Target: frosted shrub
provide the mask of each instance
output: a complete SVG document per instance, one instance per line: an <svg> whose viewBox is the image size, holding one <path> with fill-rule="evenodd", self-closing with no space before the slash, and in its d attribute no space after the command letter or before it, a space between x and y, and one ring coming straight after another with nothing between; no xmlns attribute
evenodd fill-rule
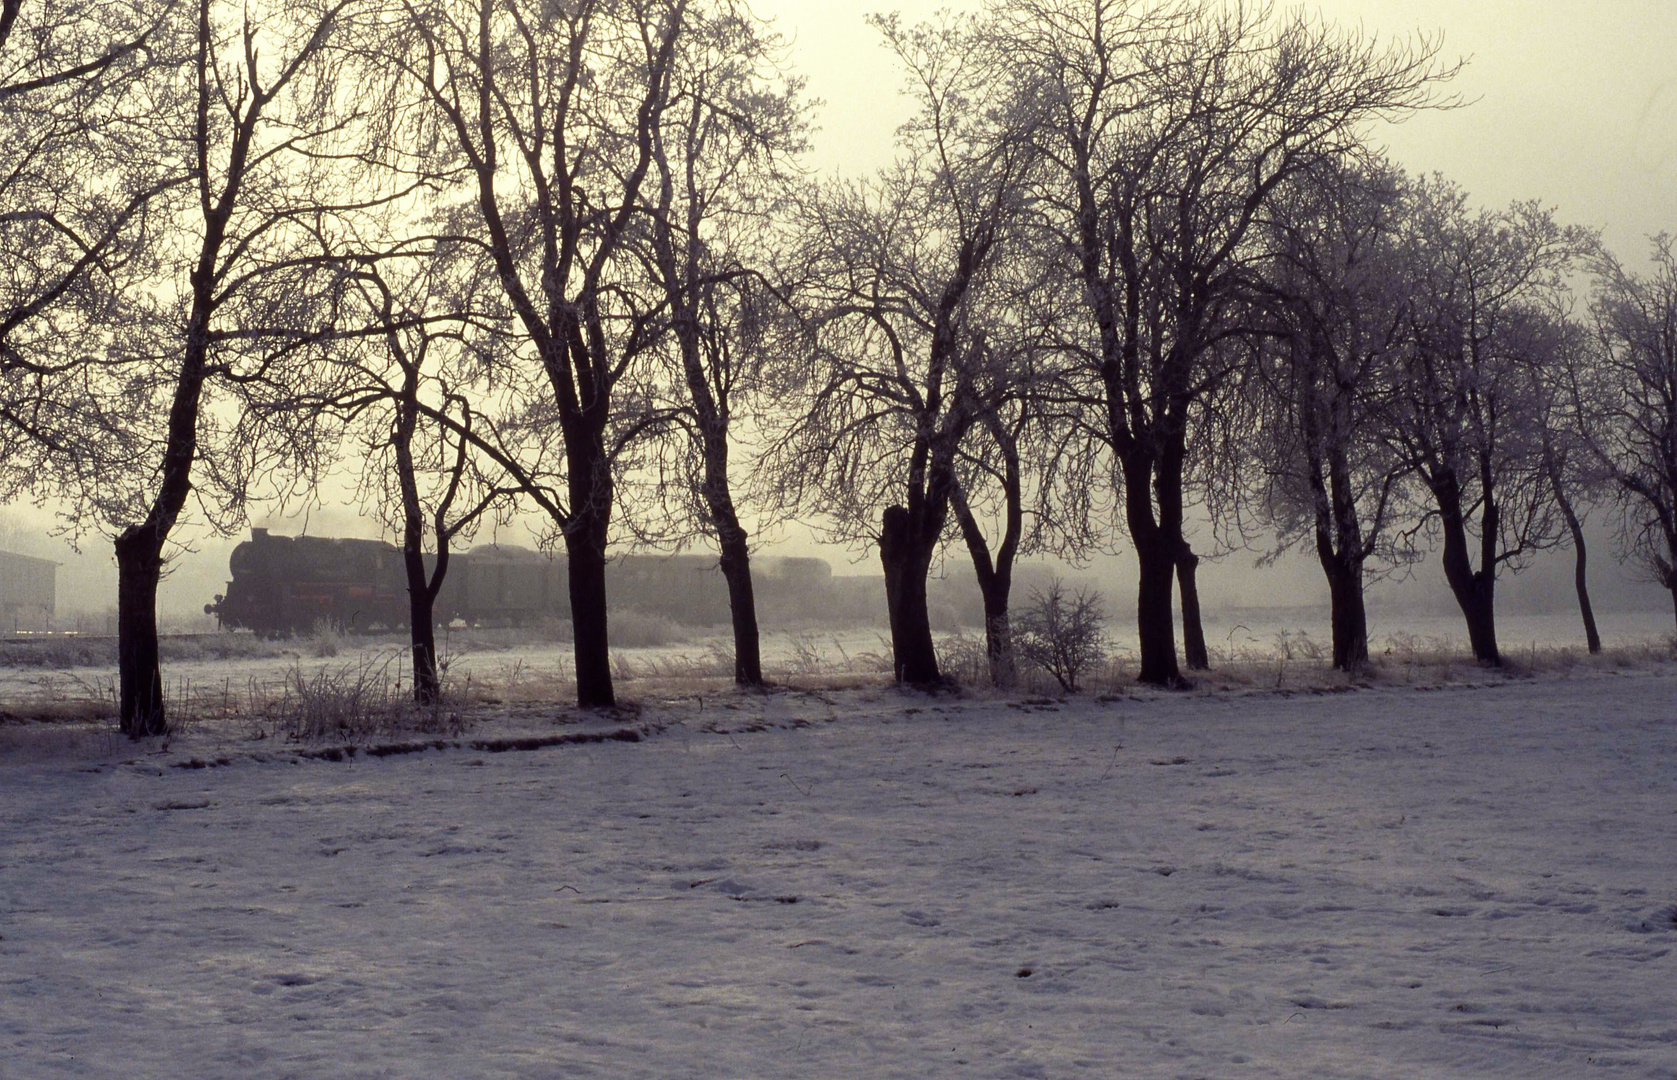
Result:
<svg viewBox="0 0 1677 1080"><path fill-rule="evenodd" d="M1293 630L1282 629L1275 634L1276 651L1282 659L1290 661L1298 660L1321 661L1326 654L1321 644L1312 639L1303 629Z"/></svg>
<svg viewBox="0 0 1677 1080"><path fill-rule="evenodd" d="M975 686L988 683L990 679L988 655L984 639L963 633L957 633L940 639L937 644L938 659L940 671L962 685Z"/></svg>
<svg viewBox="0 0 1677 1080"><path fill-rule="evenodd" d="M686 642L690 636L687 630L673 619L660 613L648 612L633 608L610 611L609 624L612 645L622 648L638 648L657 647Z"/></svg>
<svg viewBox="0 0 1677 1080"><path fill-rule="evenodd" d="M819 639L812 633L796 633L787 635L791 652L786 666L790 672L796 674L814 674L827 669L827 659L823 653Z"/></svg>
<svg viewBox="0 0 1677 1080"><path fill-rule="evenodd" d="M308 639L308 647L314 656L321 658L335 657L346 644L346 638L341 626L334 620L324 617L316 619Z"/></svg>
<svg viewBox="0 0 1677 1080"><path fill-rule="evenodd" d="M1054 677L1065 692L1078 692L1080 675L1101 661L1106 656L1105 617L1099 591L1079 589L1068 597L1061 579L1055 577L1046 592L1032 589L1031 602L1015 617L1013 629L1016 653L1021 660L1040 667Z"/></svg>
<svg viewBox="0 0 1677 1080"><path fill-rule="evenodd" d="M294 741L353 741L371 736L393 734L404 731L457 732L465 727L445 685L443 699L434 706L418 706L399 677L393 679L391 669L395 656L381 661L372 659L336 668L323 667L309 674L296 664L286 675L277 700L272 700L269 709L279 733Z"/></svg>

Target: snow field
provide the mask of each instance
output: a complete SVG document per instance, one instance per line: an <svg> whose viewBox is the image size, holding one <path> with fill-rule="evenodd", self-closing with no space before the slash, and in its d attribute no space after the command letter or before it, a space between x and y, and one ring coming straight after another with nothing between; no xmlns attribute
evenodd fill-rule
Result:
<svg viewBox="0 0 1677 1080"><path fill-rule="evenodd" d="M1112 701L925 697L886 691L781 694L645 706L650 739L504 753L458 750L336 762L232 753L224 768L177 769L190 747L107 760L0 761L0 1077L1450 1077L1677 1077L1677 676L1645 675L1304 696L1162 695Z"/></svg>

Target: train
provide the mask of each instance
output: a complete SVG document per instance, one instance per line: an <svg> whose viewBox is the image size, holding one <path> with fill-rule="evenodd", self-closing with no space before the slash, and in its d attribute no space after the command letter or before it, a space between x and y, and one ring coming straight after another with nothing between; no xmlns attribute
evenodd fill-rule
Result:
<svg viewBox="0 0 1677 1080"><path fill-rule="evenodd" d="M403 555L398 547L380 540L275 535L265 528L257 528L231 552L228 588L203 609L225 629L245 629L270 638L307 633L324 624L354 633L406 629L410 617ZM440 625L513 626L570 619L566 558L511 545L481 545L453 554L433 612ZM613 608L625 607L663 615L689 626L726 624L729 617L727 589L714 556L688 555L626 555L608 563L607 588ZM807 607L812 600L832 596L845 579L835 579L826 560L803 557L772 557L753 560L754 583L760 607Z"/></svg>

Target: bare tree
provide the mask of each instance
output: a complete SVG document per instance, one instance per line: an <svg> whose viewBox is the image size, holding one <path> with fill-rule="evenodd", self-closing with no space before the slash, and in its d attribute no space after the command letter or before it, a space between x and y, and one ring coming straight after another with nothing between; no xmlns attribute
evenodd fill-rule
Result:
<svg viewBox="0 0 1677 1080"><path fill-rule="evenodd" d="M458 241L476 247L484 276L498 285L518 339L517 358L505 377L545 391L545 401L531 397L525 410L542 453L560 443L564 484L541 492L528 465L519 484L548 515L566 547L579 706L608 707L616 704L609 660L605 561L614 502L616 451L633 440L640 420L626 419L619 384L656 335L654 314L639 303L639 267L627 246L639 220L663 114L670 107L680 42L689 27L689 0L572 0L419 0L402 8L398 20L368 19L361 44L372 71L387 72L390 124L434 159L436 172L454 172L464 183L451 226Z"/></svg>
<svg viewBox="0 0 1677 1080"><path fill-rule="evenodd" d="M1398 374L1402 393L1392 397L1391 434L1427 494L1416 529L1430 531L1441 540L1444 573L1465 619L1474 656L1483 664L1500 665L1494 618L1494 587L1501 567L1516 572L1533 553L1556 543L1560 529L1542 451L1542 399L1533 392L1532 368L1546 360L1538 332L1545 308L1551 307L1563 285L1562 276L1590 238L1584 232L1559 226L1548 211L1526 202L1501 213L1471 212L1460 189L1436 178L1411 184L1405 210L1403 287L1410 297L1411 343Z"/></svg>
<svg viewBox="0 0 1677 1080"><path fill-rule="evenodd" d="M1594 282L1592 309L1608 393L1592 445L1618 488L1624 510L1622 536L1626 550L1644 563L1677 604L1677 241L1663 233L1651 240L1651 269L1639 274L1628 270L1606 250L1598 250L1591 260Z"/></svg>
<svg viewBox="0 0 1677 1080"><path fill-rule="evenodd" d="M1031 158L1010 116L978 107L992 74L971 25L951 22L908 30L892 19L874 20L905 67L920 112L902 129L900 159L871 183L830 186L811 202L804 238L817 286L810 289L818 340L813 368L798 374L812 395L786 446L781 471L793 496L818 495L838 537L854 541L876 536L884 572L896 677L907 684L934 685L940 681L927 607L926 580L946 531L963 442L1007 386L1006 355L993 347L987 332L986 292L1019 228L1022 186ZM870 520L883 507L877 534Z"/></svg>
<svg viewBox="0 0 1677 1080"><path fill-rule="evenodd" d="M1051 554L1075 560L1102 546L1107 534L1101 525L1111 518L1101 496L1110 491L1110 478L1101 474L1102 457L1086 426L1074 374L1056 334L1062 308L1068 303L1062 279L1045 272L1046 259L1016 252L996 276L987 343L997 356L993 392L981 397L976 422L960 448L952 506L982 596L989 675L993 686L1010 687L1018 680L1010 604L1014 567L1022 555Z"/></svg>
<svg viewBox="0 0 1677 1080"><path fill-rule="evenodd" d="M1276 554L1309 537L1329 585L1334 667L1351 671L1369 658L1364 588L1367 562L1383 549L1395 561L1407 561L1387 542L1410 461L1393 451L1383 429L1391 395L1404 393L1396 378L1401 351L1409 347L1408 301L1401 290L1397 242L1402 180L1387 169L1363 170L1348 163L1331 165L1299 177L1280 198L1267 226L1273 253L1264 279L1276 333L1253 384L1259 392L1262 438L1254 445L1264 477L1261 513L1280 533Z"/></svg>
<svg viewBox="0 0 1677 1080"><path fill-rule="evenodd" d="M518 489L496 482L501 470L481 467L482 455L474 445L476 415L472 401L483 384L483 365L466 343L476 314L471 291L477 279L451 280L461 261L432 247L344 258L337 324L344 328L334 343L330 361L337 372L309 388L287 407L316 410L337 417L362 444L359 493L400 537L408 594L414 698L421 706L437 703L442 692L436 641L436 602L449 572L452 543L473 533L485 514L507 512Z"/></svg>
<svg viewBox="0 0 1677 1080"><path fill-rule="evenodd" d="M120 727L134 738L166 730L157 641L156 594L167 543L192 494L210 523L225 528L241 517L253 485L271 469L307 470L310 440L289 414L260 408L263 397L290 395L320 336L321 260L297 222L317 213L350 211L370 201L353 192L338 165L338 140L356 116L354 103L333 92L337 81L325 47L347 3L293 5L257 25L247 14L228 11L216 0L199 0L192 10L192 60L183 79L155 90L178 106L178 129L164 132L191 192L170 206L168 253L146 317L122 328L116 348L138 369L116 388L138 446L125 485L106 478L78 499L79 508L117 526Z"/></svg>
<svg viewBox="0 0 1677 1080"><path fill-rule="evenodd" d="M1010 0L1002 35L1019 75L1017 94L1039 113L1040 144L1052 167L1037 201L1044 227L1057 239L1068 272L1083 284L1090 373L1122 476L1126 523L1140 566L1137 607L1142 682L1180 686L1172 612L1173 577L1192 583L1195 559L1183 533L1184 479L1198 406L1223 387L1230 373L1220 342L1244 332L1239 319L1255 225L1288 179L1355 148L1366 122L1427 105L1433 83L1446 75L1430 42L1388 47L1321 25L1302 13L1275 16L1269 8L1194 3L1146 6L1126 0Z"/></svg>
<svg viewBox="0 0 1677 1080"><path fill-rule="evenodd" d="M1013 571L1025 533L1025 485L1021 443L1032 418L1026 405L1004 402L985 409L975 434L961 453L967 466L965 479L957 481L951 491L952 507L974 571L983 604L988 672L992 684L1003 689L1017 684L1017 661L1009 610ZM972 493L975 489L985 493L994 490L1001 532L992 546Z"/></svg>
<svg viewBox="0 0 1677 1080"><path fill-rule="evenodd" d="M797 82L780 72L782 44L742 10L726 5L696 15L683 43L671 96L654 139L655 190L646 197L649 222L644 248L652 285L670 325L661 350L677 374L678 401L669 411L679 445L669 446L680 481L657 487L665 533L684 541L697 529L684 523L693 519L715 541L727 586L734 639L735 681L746 686L763 682L747 528L742 523L730 467L736 413L758 389L767 350L778 344L775 328L788 314L767 255L783 242L775 234L774 216L785 211L795 177L795 156L804 149L807 121Z"/></svg>

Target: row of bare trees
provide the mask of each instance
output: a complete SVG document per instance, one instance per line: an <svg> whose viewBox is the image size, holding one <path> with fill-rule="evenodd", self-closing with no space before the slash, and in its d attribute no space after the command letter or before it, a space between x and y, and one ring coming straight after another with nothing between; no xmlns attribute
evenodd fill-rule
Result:
<svg viewBox="0 0 1677 1080"><path fill-rule="evenodd" d="M1269 226L1274 257L1260 284L1263 337L1239 411L1263 436L1252 474L1222 491L1224 506L1253 497L1254 519L1277 529L1282 545L1311 541L1331 588L1335 665L1353 667L1368 657L1362 586L1371 573L1407 565L1435 547L1479 661L1500 664L1494 605L1498 576L1525 567L1538 552L1569 544L1574 549L1576 590L1588 648L1599 652L1600 641L1588 595L1583 517L1593 505L1617 516L1622 553L1643 563L1669 589L1672 549L1658 523L1670 517L1671 440L1677 436L1669 382L1677 355L1652 327L1675 316L1669 240L1655 240L1655 273L1632 275L1587 230L1562 227L1537 203L1520 203L1499 212L1473 210L1461 190L1441 179L1410 179L1375 161L1358 168L1323 171L1292 190ZM1593 278L1590 299L1580 312L1569 279L1582 272Z"/></svg>
<svg viewBox="0 0 1677 1080"><path fill-rule="evenodd" d="M1014 563L1030 553L1078 557L1124 543L1137 555L1140 679L1178 686L1177 610L1188 669L1208 666L1188 518L1202 506L1225 539L1313 543L1331 588L1336 665L1367 659L1363 583L1436 543L1480 660L1497 663L1493 595L1497 574L1570 537L1584 593L1582 514L1611 506L1626 541L1677 595L1677 282L1665 240L1652 274L1636 274L1534 204L1481 213L1445 180L1407 178L1372 150L1371 124L1437 105L1452 71L1429 40L1380 44L1299 13L1197 0L995 0L980 13L914 27L876 18L914 106L892 164L872 175L818 181L803 166L811 114L778 36L735 0L307 0L257 20L224 0L0 0L0 260L0 429L8 494L58 498L75 526L114 534L118 561L122 729L138 736L165 729L154 603L171 536L184 514L231 530L256 500L307 499L341 473L402 542L409 582L416 695L439 693L432 611L454 545L482 523L534 508L567 558L579 705L613 705L605 568L611 544L713 546L729 589L738 682L762 682L750 559L752 523L796 516L881 555L898 679L923 686L941 680L925 594L939 552L964 546L983 593L992 679L1016 677L1008 613ZM1568 276L1584 269L1596 282L1586 313L1573 310Z"/></svg>

